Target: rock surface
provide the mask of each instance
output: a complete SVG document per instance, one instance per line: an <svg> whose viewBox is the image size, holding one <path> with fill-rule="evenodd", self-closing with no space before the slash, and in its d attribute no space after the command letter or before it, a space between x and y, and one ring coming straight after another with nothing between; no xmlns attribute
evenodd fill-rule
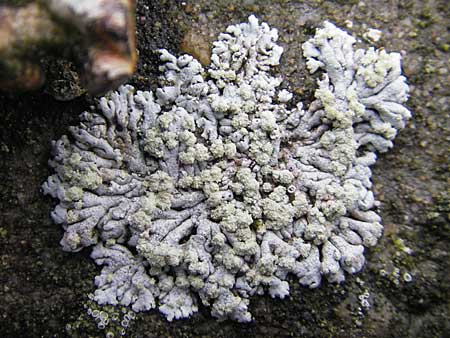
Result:
<svg viewBox="0 0 450 338"><path fill-rule="evenodd" d="M376 45L385 46L387 51L402 50L404 71L408 77L411 89L408 105L415 115L397 137L393 151L381 156L374 168L374 185L376 197L380 200L385 233L380 246L370 252L363 272L339 286L324 283L319 289L310 290L300 286L291 287L291 296L283 301L262 297L253 298L249 306L256 320L251 324L219 323L209 315L209 310L202 307L191 319L168 324L162 316L155 312L139 314L109 314L110 318L121 315L120 331L110 327L102 331L91 317L103 318L104 314L94 308L89 316L83 306L93 308L91 301L82 297L92 291L92 280L98 271L87 255L75 255L62 252L58 243L63 231L48 218L53 202L41 194L40 185L50 173L47 167L51 141L66 133L69 126L78 124L78 115L94 102L88 96L68 103L56 102L43 93L24 96L0 95L0 245L2 249L0 260L0 336L5 337L87 337L101 337L113 330L116 337L126 325L126 335L133 337L233 337L245 335L252 337L442 337L450 331L448 320L450 292L448 247L450 243L449 215L448 160L447 146L450 136L448 123L449 89L449 35L446 29L450 15L446 1L380 2L305 1L300 4L293 1L225 1L220 4L202 0L194 3L166 1L154 3L145 0L138 3L137 22L140 59L133 85L140 88L155 87L158 62L153 50L162 48L181 53L182 40L198 38L199 45L208 44L229 24L243 21L252 13L280 30L280 42L286 50L278 71L286 77L288 88L297 95L313 98L315 79L306 81L305 59L299 59L301 44L311 37L315 28L325 19L345 28L361 40L361 46L368 47L362 38L367 29L380 29L383 33Z"/></svg>

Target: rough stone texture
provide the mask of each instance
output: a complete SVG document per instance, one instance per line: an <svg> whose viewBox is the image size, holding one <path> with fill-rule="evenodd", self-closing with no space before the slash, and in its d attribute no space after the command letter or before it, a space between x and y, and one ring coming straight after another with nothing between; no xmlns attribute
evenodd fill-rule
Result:
<svg viewBox="0 0 450 338"><path fill-rule="evenodd" d="M381 201L381 213L386 227L381 246L370 253L365 270L355 278L349 278L342 287L327 285L312 291L299 286L292 289L290 299L281 301L262 296L252 300L250 308L255 318L255 323L242 325L230 322L218 323L211 318L207 309L200 307L199 313L188 320L169 324L157 313L140 314L127 330L130 337L233 337L245 335L251 337L442 337L449 332L449 254L450 232L449 228L448 149L449 64L448 7L446 1L386 2L336 2L244 1L228 1L215 4L199 0L195 5L161 1L157 4L138 3L137 23L141 58L134 84L138 87L153 85L157 68L152 50L163 47L175 52L186 34L201 33L202 41L209 42L230 23L242 22L251 12L278 29L286 52L280 64L280 74L288 75L287 84L294 93L312 98L315 80L305 81L304 59L299 61L300 44L308 39L316 27L326 18L344 28L349 19L354 24L348 30L360 38L369 28L380 29L383 33L377 44L385 46L387 50L404 50L404 70L409 79L411 89L409 105L415 116L397 138L392 152L381 156L374 169L375 193ZM77 123L77 115L93 103L87 98L68 103L56 103L42 93L24 97L0 96L0 152L0 243L1 247L0 334L5 337L104 336L83 308L83 295L91 291L96 268L86 256L63 253L58 244L62 231L51 223L48 214L52 207L52 200L42 197L38 187L49 174L46 163L50 153L50 140L58 138L67 131L68 126Z"/></svg>

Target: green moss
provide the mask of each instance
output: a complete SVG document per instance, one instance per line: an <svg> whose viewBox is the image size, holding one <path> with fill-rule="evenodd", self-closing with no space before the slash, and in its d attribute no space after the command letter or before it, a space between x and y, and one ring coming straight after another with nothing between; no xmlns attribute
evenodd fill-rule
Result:
<svg viewBox="0 0 450 338"><path fill-rule="evenodd" d="M416 24L420 29L424 29L428 27L430 24L430 22L422 20L416 20Z"/></svg>
<svg viewBox="0 0 450 338"><path fill-rule="evenodd" d="M450 44L448 43L443 43L439 45L439 49L447 53L448 52L450 51Z"/></svg>
<svg viewBox="0 0 450 338"><path fill-rule="evenodd" d="M8 233L8 232L4 227L0 227L0 239L5 239Z"/></svg>

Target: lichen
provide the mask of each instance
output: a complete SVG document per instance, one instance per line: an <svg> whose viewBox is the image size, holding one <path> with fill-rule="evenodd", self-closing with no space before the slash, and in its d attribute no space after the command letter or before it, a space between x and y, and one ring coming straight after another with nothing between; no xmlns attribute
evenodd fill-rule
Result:
<svg viewBox="0 0 450 338"><path fill-rule="evenodd" d="M378 205L371 190L371 166L376 162L376 153L389 150L398 129L402 128L410 113L402 104L406 99L408 88L401 74L399 54L376 50L355 50L353 38L327 21L303 47L309 71L323 70L313 104L305 111L302 104L292 102L293 94L279 89L282 79L272 74L273 67L278 65L283 49L276 44L278 32L251 16L249 22L228 27L214 44L209 68L206 72L199 62L187 55L176 57L165 50L160 51L161 86L154 93L125 86L99 101L98 108L82 114L80 125L70 129L71 135L54 142L51 165L56 171L43 185L44 192L60 200L52 214L53 220L65 228L62 248L72 252L94 244L91 256L104 269L95 280L94 300L101 304L130 306L135 312L158 308L169 320L188 317L198 310L198 301L210 307L213 317L247 322L253 319L248 308L250 295L269 293L273 297L283 298L289 294L288 275L294 275L302 285L316 288L324 277L333 282L343 282L346 273L356 273L363 268L365 247L374 246L382 233L381 219L374 210Z"/></svg>

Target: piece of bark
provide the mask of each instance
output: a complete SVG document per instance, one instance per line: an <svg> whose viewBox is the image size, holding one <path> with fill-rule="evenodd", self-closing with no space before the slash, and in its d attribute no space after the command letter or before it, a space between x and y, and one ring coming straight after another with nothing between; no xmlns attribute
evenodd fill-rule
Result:
<svg viewBox="0 0 450 338"><path fill-rule="evenodd" d="M136 65L135 32L134 14L135 0L39 0L20 7L0 6L0 90L32 90L41 87L45 81L44 68L48 69L51 65L43 67L42 60L66 58L77 66L81 84L93 95L99 94L116 87L133 74Z"/></svg>

